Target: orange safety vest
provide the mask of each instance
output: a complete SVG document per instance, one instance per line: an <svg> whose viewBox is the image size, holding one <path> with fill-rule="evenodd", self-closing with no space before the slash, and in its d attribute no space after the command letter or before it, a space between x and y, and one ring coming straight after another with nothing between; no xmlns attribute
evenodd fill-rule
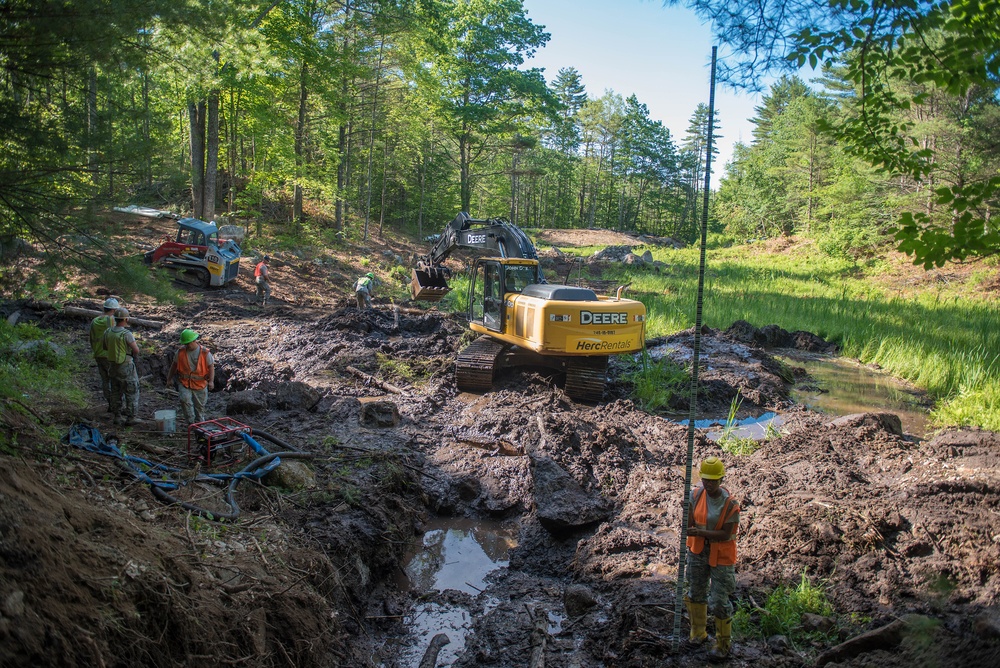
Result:
<svg viewBox="0 0 1000 668"><path fill-rule="evenodd" d="M255 278L260 278L262 274L262 267L266 264L262 261L256 265L254 273Z"/></svg>
<svg viewBox="0 0 1000 668"><path fill-rule="evenodd" d="M209 368L207 360L207 352L203 346L199 346L199 352L196 367L193 371L190 367L190 361L186 346L179 349L178 356L178 377L181 383L186 387L192 390L201 390L206 388L208 383Z"/></svg>
<svg viewBox="0 0 1000 668"><path fill-rule="evenodd" d="M710 567L734 565L737 561L736 536L735 527L729 541L717 542L710 542L709 563ZM706 493L704 487L700 487L696 492L693 516L695 524L703 526L707 525L708 510ZM739 510L739 504L729 495L727 490L727 498L721 510L717 524L714 530L721 530ZM689 537L687 539L687 546L693 554L702 554L706 540L702 537Z"/></svg>

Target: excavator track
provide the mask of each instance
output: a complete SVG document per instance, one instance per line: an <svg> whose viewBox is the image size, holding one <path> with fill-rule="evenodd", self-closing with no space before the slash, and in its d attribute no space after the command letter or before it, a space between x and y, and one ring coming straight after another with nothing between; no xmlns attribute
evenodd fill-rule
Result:
<svg viewBox="0 0 1000 668"><path fill-rule="evenodd" d="M455 375L457 387L460 391L477 392L490 391L492 387L498 360L508 346L487 336L483 336L473 342L459 353L456 360Z"/></svg>
<svg viewBox="0 0 1000 668"><path fill-rule="evenodd" d="M569 361L567 366L565 390L567 395L572 399L592 402L597 402L602 398L606 382L606 376L608 357L604 356L575 358Z"/></svg>

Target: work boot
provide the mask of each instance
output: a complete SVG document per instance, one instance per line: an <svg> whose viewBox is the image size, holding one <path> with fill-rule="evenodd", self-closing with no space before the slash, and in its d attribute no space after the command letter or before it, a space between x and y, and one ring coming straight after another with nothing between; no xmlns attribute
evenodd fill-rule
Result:
<svg viewBox="0 0 1000 668"><path fill-rule="evenodd" d="M731 626L732 618L722 619L715 617L716 641L715 645L709 654L709 659L714 662L719 662L727 660L729 656L731 648Z"/></svg>
<svg viewBox="0 0 1000 668"><path fill-rule="evenodd" d="M689 638L689 642L695 645L701 645L708 638L706 629L707 621L707 603L695 603L685 596L684 600L689 614L691 626Z"/></svg>

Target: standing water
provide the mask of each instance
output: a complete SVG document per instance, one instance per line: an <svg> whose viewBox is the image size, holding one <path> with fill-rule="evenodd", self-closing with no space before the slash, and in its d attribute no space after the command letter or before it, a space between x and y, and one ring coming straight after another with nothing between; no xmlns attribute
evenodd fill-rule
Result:
<svg viewBox="0 0 1000 668"><path fill-rule="evenodd" d="M904 433L922 437L928 432L928 402L926 396L905 382L846 358L794 353L779 359L790 365L804 367L809 376L806 381L797 383L792 392L792 399L810 409L836 416L865 412L882 411L894 413L900 417Z"/></svg>
<svg viewBox="0 0 1000 668"><path fill-rule="evenodd" d="M434 520L428 523L420 547L404 560L405 578L398 584L419 596L453 589L476 597L487 588L486 579L493 572L508 565L508 552L517 545L518 527L514 524L456 518ZM441 597L427 596L414 606L412 618L408 620L412 643L403 652L402 665L416 668L432 638L439 633L445 633L451 641L439 653L439 665L450 665L464 649L466 635L471 627L472 613L461 604L444 601Z"/></svg>

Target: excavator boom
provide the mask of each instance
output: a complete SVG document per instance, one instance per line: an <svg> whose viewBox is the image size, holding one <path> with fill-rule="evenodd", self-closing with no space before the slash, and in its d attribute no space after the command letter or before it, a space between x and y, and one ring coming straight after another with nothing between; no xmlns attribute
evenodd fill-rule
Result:
<svg viewBox="0 0 1000 668"><path fill-rule="evenodd" d="M476 249L491 252L502 258L516 258L537 260L537 253L529 237L519 228L502 218L474 219L467 213L461 211L440 235L428 255L420 257L412 273L411 292L415 300L437 302L451 290L446 281L450 278L450 272L442 263L457 248Z"/></svg>

